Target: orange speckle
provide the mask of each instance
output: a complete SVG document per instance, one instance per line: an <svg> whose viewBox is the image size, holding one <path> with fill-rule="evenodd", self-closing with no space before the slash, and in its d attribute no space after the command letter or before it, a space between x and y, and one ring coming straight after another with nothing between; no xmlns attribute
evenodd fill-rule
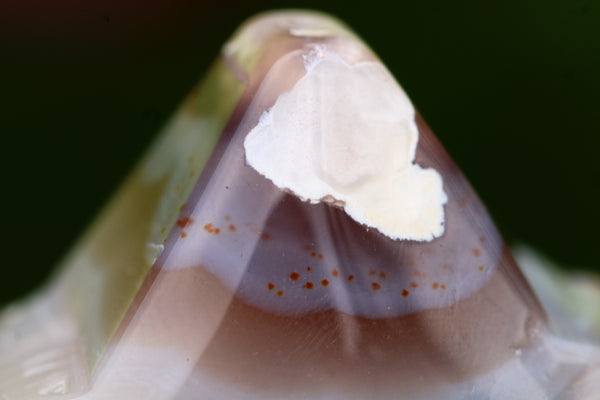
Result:
<svg viewBox="0 0 600 400"><path fill-rule="evenodd" d="M181 236L182 239L187 236L187 233L183 232L180 232L182 233L178 236Z"/></svg>
<svg viewBox="0 0 600 400"><path fill-rule="evenodd" d="M224 218L225 220L229 222L230 220L231 222L231 217L228 215L227 214Z"/></svg>
<svg viewBox="0 0 600 400"><path fill-rule="evenodd" d="M271 235L269 233L263 232L261 235L261 239L266 241L271 239Z"/></svg>
<svg viewBox="0 0 600 400"><path fill-rule="evenodd" d="M403 289L401 293L403 297L407 297L409 295L409 291L408 291L405 289Z"/></svg>
<svg viewBox="0 0 600 400"><path fill-rule="evenodd" d="M303 284L303 288L310 289L314 288L313 287L313 283L311 282L307 282L304 286Z"/></svg>
<svg viewBox="0 0 600 400"><path fill-rule="evenodd" d="M376 282L372 282L371 285L372 289L375 291L379 290L381 289L381 285L380 284Z"/></svg>
<svg viewBox="0 0 600 400"><path fill-rule="evenodd" d="M483 236L482 235L479 239L480 243L482 243L482 245L485 241L485 237Z"/></svg>
<svg viewBox="0 0 600 400"><path fill-rule="evenodd" d="M273 283L269 282L268 285L268 290L273 290L275 286Z"/></svg>
<svg viewBox="0 0 600 400"><path fill-rule="evenodd" d="M293 271L290 275L290 279L295 281L299 279L300 275L298 273L294 272Z"/></svg>
<svg viewBox="0 0 600 400"><path fill-rule="evenodd" d="M386 279L386 276L385 272L380 272L379 274L380 278L385 279Z"/></svg>
<svg viewBox="0 0 600 400"><path fill-rule="evenodd" d="M472 249L473 256L478 257L481 255L481 250L477 248L473 248L475 249Z"/></svg>
<svg viewBox="0 0 600 400"><path fill-rule="evenodd" d="M229 224L228 228L231 232L235 232L237 229L235 225L231 224Z"/></svg>
<svg viewBox="0 0 600 400"><path fill-rule="evenodd" d="M332 272L331 272L334 277L338 277L339 275L339 271L337 269L333 269Z"/></svg>
<svg viewBox="0 0 600 400"><path fill-rule="evenodd" d="M303 245L302 248L304 251L310 251L312 249L312 245L308 244L305 245Z"/></svg>
<svg viewBox="0 0 600 400"><path fill-rule="evenodd" d="M185 207L186 203L184 203L182 204L181 205L179 209L179 212L182 212Z"/></svg>
<svg viewBox="0 0 600 400"><path fill-rule="evenodd" d="M441 283L440 287L442 290L446 290L446 285L442 284Z"/></svg>
<svg viewBox="0 0 600 400"><path fill-rule="evenodd" d="M369 274L371 276L372 276L376 275L376 271L374 269L370 269Z"/></svg>
<svg viewBox="0 0 600 400"><path fill-rule="evenodd" d="M351 281L355 278L354 277L353 275L349 275L347 279L349 280L347 281Z"/></svg>
<svg viewBox="0 0 600 400"><path fill-rule="evenodd" d="M312 258L316 257L317 254L314 252L312 252L311 255L311 257L314 257Z"/></svg>
<svg viewBox="0 0 600 400"><path fill-rule="evenodd" d="M322 286L326 287L327 285L328 287L329 281L325 279L321 281Z"/></svg>
<svg viewBox="0 0 600 400"><path fill-rule="evenodd" d="M320 259L323 259L324 258L323 254L320 253L316 256Z"/></svg>
<svg viewBox="0 0 600 400"><path fill-rule="evenodd" d="M312 270L310 266L309 265L306 269L307 272L311 272L311 270Z"/></svg>
<svg viewBox="0 0 600 400"><path fill-rule="evenodd" d="M484 270L484 266L483 265L479 265L478 267L479 271L483 271Z"/></svg>
<svg viewBox="0 0 600 400"><path fill-rule="evenodd" d="M202 228L209 233L218 235L220 233L220 229L215 227L214 227L212 223L208 223Z"/></svg>
<svg viewBox="0 0 600 400"><path fill-rule="evenodd" d="M279 297L283 296L284 292L280 290L278 291L277 292L277 296L279 296Z"/></svg>
<svg viewBox="0 0 600 400"><path fill-rule="evenodd" d="M443 267L444 270L452 270L452 264L444 264Z"/></svg>
<svg viewBox="0 0 600 400"><path fill-rule="evenodd" d="M161 230L161 233L163 233L167 230L166 229L164 226Z"/></svg>
<svg viewBox="0 0 600 400"><path fill-rule="evenodd" d="M423 279L427 279L429 275L419 270L416 269L412 271L412 274L417 277Z"/></svg>
<svg viewBox="0 0 600 400"><path fill-rule="evenodd" d="M439 286L439 283L435 282L433 283L432 284L432 289L437 290Z"/></svg>
<svg viewBox="0 0 600 400"><path fill-rule="evenodd" d="M410 285L412 288L417 288L418 286L419 285L415 282L411 282Z"/></svg>

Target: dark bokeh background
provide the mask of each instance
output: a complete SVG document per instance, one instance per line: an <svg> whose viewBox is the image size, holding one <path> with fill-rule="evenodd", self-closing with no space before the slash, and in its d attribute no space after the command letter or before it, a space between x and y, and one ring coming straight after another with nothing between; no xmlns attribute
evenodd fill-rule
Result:
<svg viewBox="0 0 600 400"><path fill-rule="evenodd" d="M386 7L387 2L373 1L306 1L302 6L322 9L342 18L366 40L393 72L481 196L509 242L527 241L563 264L595 268L600 214L598 208L600 109L600 3L595 1L515 0L500 2L450 2L443 0L413 0ZM0 0L0 109L2 192L2 273L0 277L0 304L31 290L43 280L105 202L169 116L218 53L219 48L236 26L253 13L267 8L300 5L292 2L219 0L206 5L190 1L57 1Z"/></svg>

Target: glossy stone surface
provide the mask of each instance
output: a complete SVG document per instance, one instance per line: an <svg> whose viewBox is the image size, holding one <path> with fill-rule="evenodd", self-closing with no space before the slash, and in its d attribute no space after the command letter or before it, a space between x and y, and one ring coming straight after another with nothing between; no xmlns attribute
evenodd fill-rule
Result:
<svg viewBox="0 0 600 400"><path fill-rule="evenodd" d="M63 270L39 297L0 318L0 350L10 356L11 364L0 362L0 399L44 398L48 393L83 399L143 398L148 399L296 399L448 399L558 398L582 398L598 370L598 349L590 344L571 342L555 336L548 328L547 317L475 193L420 116L414 118L420 135L414 163L440 172L447 197L444 235L428 242L394 240L355 221L336 204L307 202L278 187L247 164L243 142L265 112L306 73L304 58L319 45L350 63L379 62L373 52L337 21L316 13L286 12L258 16L239 29L197 92L191 94L142 163L68 258ZM40 367L39 356L47 347L58 349L45 369Z"/></svg>

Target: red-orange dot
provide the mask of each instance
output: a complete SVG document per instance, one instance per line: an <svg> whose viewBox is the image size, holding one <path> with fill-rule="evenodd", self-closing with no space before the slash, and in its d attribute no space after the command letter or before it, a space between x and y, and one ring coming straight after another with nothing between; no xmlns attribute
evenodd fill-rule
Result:
<svg viewBox="0 0 600 400"><path fill-rule="evenodd" d="M349 280L347 281L351 281L355 278L354 277L353 275L349 275L347 279Z"/></svg>
<svg viewBox="0 0 600 400"><path fill-rule="evenodd" d="M306 269L307 272L311 272L311 270L312 270L310 266L309 265Z"/></svg>
<svg viewBox="0 0 600 400"><path fill-rule="evenodd" d="M485 237L483 236L482 235L479 239L480 243L482 243L482 245L485 241Z"/></svg>
<svg viewBox="0 0 600 400"><path fill-rule="evenodd" d="M332 271L332 275L335 277L338 277L339 275L339 271L337 269L333 269Z"/></svg>
<svg viewBox="0 0 600 400"><path fill-rule="evenodd" d="M311 257L314 257L312 258L316 257L316 253L314 252L312 252L311 255Z"/></svg>
<svg viewBox="0 0 600 400"><path fill-rule="evenodd" d="M313 283L311 282L307 282L304 286L303 284L303 288L310 289L314 288L313 287Z"/></svg>
<svg viewBox="0 0 600 400"><path fill-rule="evenodd" d="M207 232L212 233L213 229L213 225L212 223L208 223L206 224L205 224L203 228L205 228L203 229L207 231Z"/></svg>
<svg viewBox="0 0 600 400"><path fill-rule="evenodd" d="M231 217L228 215L227 215L223 218L227 221L231 221Z"/></svg>
<svg viewBox="0 0 600 400"><path fill-rule="evenodd" d="M443 291L444 290L446 289L446 285L442 284L441 283L440 287Z"/></svg>
<svg viewBox="0 0 600 400"><path fill-rule="evenodd" d="M481 250L477 248L473 248L475 249L472 249L473 256L478 257L481 255Z"/></svg>
<svg viewBox="0 0 600 400"><path fill-rule="evenodd" d="M328 287L329 281L325 279L321 281L322 286L326 287L327 285Z"/></svg>
<svg viewBox="0 0 600 400"><path fill-rule="evenodd" d="M181 238L185 238L187 235L187 233L185 232L181 232L180 236Z"/></svg>
<svg viewBox="0 0 600 400"><path fill-rule="evenodd" d="M266 241L271 239L271 235L268 233L262 233L261 235L261 239Z"/></svg>
<svg viewBox="0 0 600 400"><path fill-rule="evenodd" d="M179 212L182 212L185 207L186 203L184 203L182 204L181 205L179 209Z"/></svg>
<svg viewBox="0 0 600 400"><path fill-rule="evenodd" d="M403 289L401 293L403 295L401 296L407 297L409 295L409 291L408 291L405 289Z"/></svg>
<svg viewBox="0 0 600 400"><path fill-rule="evenodd" d="M437 290L439 286L439 283L435 282L433 283L432 284L432 288L435 290Z"/></svg>
<svg viewBox="0 0 600 400"><path fill-rule="evenodd" d="M371 285L372 289L375 291L379 290L381 289L381 285L380 284L376 282L372 282Z"/></svg>
<svg viewBox="0 0 600 400"><path fill-rule="evenodd" d="M278 291L277 292L277 296L279 296L279 297L283 296L284 292L280 290Z"/></svg>
<svg viewBox="0 0 600 400"><path fill-rule="evenodd" d="M186 217L179 219L176 223L179 227L183 228L187 226L192 224L194 221L194 219L187 217Z"/></svg>
<svg viewBox="0 0 600 400"><path fill-rule="evenodd" d="M294 280L298 280L300 276L298 273L294 272L293 271L290 275L290 279L296 281Z"/></svg>
<svg viewBox="0 0 600 400"><path fill-rule="evenodd" d="M417 269L416 269L412 271L412 274L417 277L423 279L427 279L428 276L429 275Z"/></svg>
<svg viewBox="0 0 600 400"><path fill-rule="evenodd" d="M235 225L231 224L230 223L228 227L231 232L235 232L237 229Z"/></svg>
<svg viewBox="0 0 600 400"><path fill-rule="evenodd" d="M303 244L302 249L306 251L310 251L312 249L312 245L308 244L305 245L304 246Z"/></svg>
<svg viewBox="0 0 600 400"><path fill-rule="evenodd" d="M483 271L484 270L484 266L483 265L479 265L478 267L479 271Z"/></svg>
<svg viewBox="0 0 600 400"><path fill-rule="evenodd" d="M372 276L376 275L376 271L374 269L370 269L369 274L371 276Z"/></svg>
<svg viewBox="0 0 600 400"><path fill-rule="evenodd" d="M166 230L167 229L163 227L161 230L161 233L164 233Z"/></svg>
<svg viewBox="0 0 600 400"><path fill-rule="evenodd" d="M411 282L410 285L412 288L417 288L418 286L419 285L415 282Z"/></svg>
<svg viewBox="0 0 600 400"><path fill-rule="evenodd" d="M269 282L268 285L268 290L273 290L275 286L273 283Z"/></svg>
<svg viewBox="0 0 600 400"><path fill-rule="evenodd" d="M385 279L386 279L386 276L385 272L380 272L379 274L380 278Z"/></svg>
<svg viewBox="0 0 600 400"><path fill-rule="evenodd" d="M316 256L320 259L323 259L324 258L323 254L320 253Z"/></svg>
<svg viewBox="0 0 600 400"><path fill-rule="evenodd" d="M220 232L220 229L218 228L217 227L214 231L214 232L217 236Z"/></svg>

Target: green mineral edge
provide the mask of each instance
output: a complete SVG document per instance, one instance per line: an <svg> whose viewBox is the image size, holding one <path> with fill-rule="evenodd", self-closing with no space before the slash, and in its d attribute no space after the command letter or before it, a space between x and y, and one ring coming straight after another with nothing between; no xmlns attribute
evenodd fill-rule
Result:
<svg viewBox="0 0 600 400"><path fill-rule="evenodd" d="M548 315L551 329L560 336L570 336L575 339L594 340L600 340L600 278L596 275L590 274L579 270L556 265L552 260L524 245L514 247L513 252L518 263Z"/></svg>
<svg viewBox="0 0 600 400"><path fill-rule="evenodd" d="M162 245L176 221L182 206L189 195L245 87L229 70L220 59L213 66L201 84L191 93L165 128L147 155L132 173L66 259L63 273L58 277L59 283L65 287L67 305L80 329L80 337L85 359L91 375L134 298Z"/></svg>

